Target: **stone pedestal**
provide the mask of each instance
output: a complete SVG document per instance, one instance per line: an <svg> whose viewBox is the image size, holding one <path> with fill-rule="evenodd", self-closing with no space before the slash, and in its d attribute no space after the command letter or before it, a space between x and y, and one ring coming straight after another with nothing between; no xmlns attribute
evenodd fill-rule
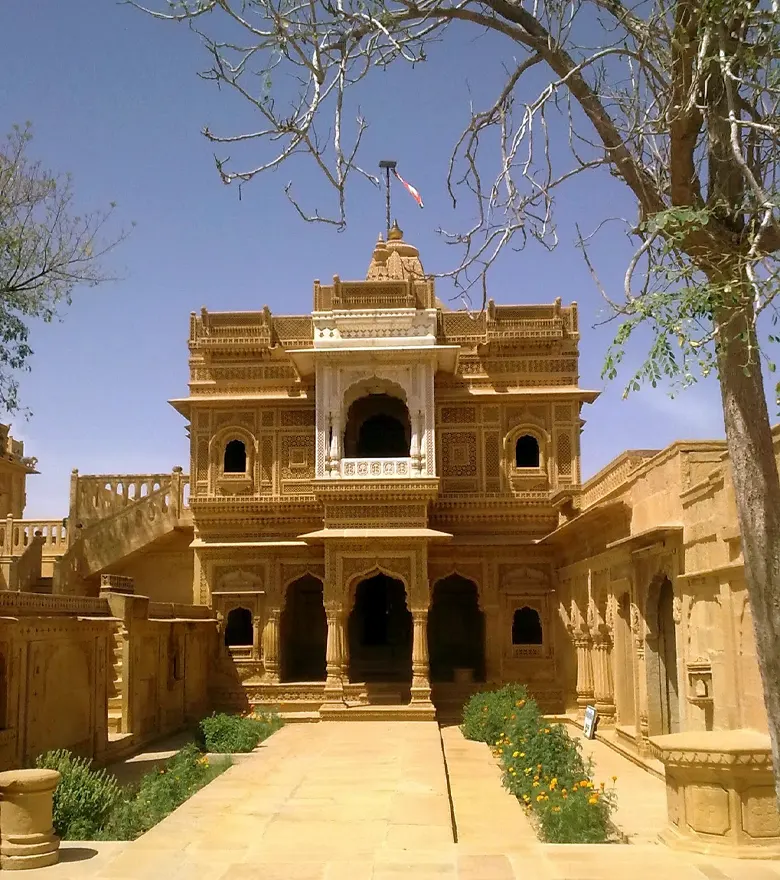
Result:
<svg viewBox="0 0 780 880"><path fill-rule="evenodd" d="M4 870L21 870L45 867L58 863L59 840L54 834L52 824L52 801L54 791L61 777L59 771L42 769L24 769L0 773L0 867Z"/></svg>
<svg viewBox="0 0 780 880"><path fill-rule="evenodd" d="M651 752L665 765L669 825L660 838L671 847L696 852L740 858L776 858L780 856L780 815L777 811L769 736L752 730L694 731L650 738Z"/></svg>

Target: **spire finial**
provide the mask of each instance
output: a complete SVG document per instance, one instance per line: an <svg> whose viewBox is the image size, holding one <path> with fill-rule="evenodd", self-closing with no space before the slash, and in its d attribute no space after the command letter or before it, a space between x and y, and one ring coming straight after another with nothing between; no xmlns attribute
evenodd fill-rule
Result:
<svg viewBox="0 0 780 880"><path fill-rule="evenodd" d="M388 236L388 241L399 241L403 239L403 232L400 228L398 224L397 220L394 220L392 226L389 231Z"/></svg>

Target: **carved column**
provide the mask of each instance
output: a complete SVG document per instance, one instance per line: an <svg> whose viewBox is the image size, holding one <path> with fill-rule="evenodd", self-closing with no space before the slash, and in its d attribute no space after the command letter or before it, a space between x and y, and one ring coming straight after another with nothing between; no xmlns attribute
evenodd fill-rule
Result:
<svg viewBox="0 0 780 880"><path fill-rule="evenodd" d="M338 411L331 413L331 426L330 453L329 457L330 461L331 476L336 476L340 475L340 463L342 452L342 442L341 433L342 429L341 422L341 415Z"/></svg>
<svg viewBox="0 0 780 880"><path fill-rule="evenodd" d="M280 645L279 628L281 609L277 608L269 609L262 636L263 659L264 665L264 678L269 683L279 683L279 649Z"/></svg>
<svg viewBox="0 0 780 880"><path fill-rule="evenodd" d="M603 722L611 724L615 721L615 708L614 687L611 662L612 641L608 633L601 632L594 634L593 645L593 669L595 706Z"/></svg>
<svg viewBox="0 0 780 880"><path fill-rule="evenodd" d="M421 440L420 436L421 420L418 413L411 413L411 432L410 455L412 462L411 466L413 475L420 475L421 471Z"/></svg>
<svg viewBox="0 0 780 880"><path fill-rule="evenodd" d="M576 634L573 641L577 652L577 678L576 691L579 714L584 714L585 708L594 701L593 673L591 651L591 640L589 635Z"/></svg>
<svg viewBox="0 0 780 880"><path fill-rule="evenodd" d="M503 641L501 637L500 605L486 605L483 609L485 628L485 670L487 683L501 683L503 679L502 667Z"/></svg>
<svg viewBox="0 0 780 880"><path fill-rule="evenodd" d="M325 700L343 700L344 643L343 609L339 606L326 607L327 628L326 667Z"/></svg>
<svg viewBox="0 0 780 880"><path fill-rule="evenodd" d="M427 635L428 608L412 610L413 624L412 671L411 703L431 703L431 694L429 670L429 659Z"/></svg>

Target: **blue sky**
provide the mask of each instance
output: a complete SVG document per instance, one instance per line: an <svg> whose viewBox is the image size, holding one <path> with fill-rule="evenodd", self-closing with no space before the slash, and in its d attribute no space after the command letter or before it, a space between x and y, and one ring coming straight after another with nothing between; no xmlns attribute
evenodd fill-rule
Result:
<svg viewBox="0 0 780 880"><path fill-rule="evenodd" d="M79 205L88 210L116 200L120 221L137 225L109 265L122 279L94 290L78 290L64 322L34 328L32 371L21 379L22 402L32 410L32 419L14 421L14 434L25 441L26 454L38 456L41 475L29 479L27 517L65 516L71 468L87 473L161 472L190 461L184 421L165 401L186 395L188 315L204 305L213 310L269 308L276 313L310 312L313 278L363 278L373 245L384 224L383 194L359 180L349 192L349 226L345 232L302 223L283 195L284 185L292 179L298 194L315 196L323 191L316 170L302 162L244 186L241 202L235 189L221 184L213 165L211 147L199 133L202 127L238 129L253 122L246 109L195 76L206 61L200 45L186 28L155 22L129 7L106 0L4 0L0 5L0 129L29 119L34 125L33 154L54 169L72 172ZM584 410L583 473L587 478L626 448L661 448L677 438L722 437L719 387L712 378L671 401L664 389L644 389L623 402L620 397L628 369L612 384L599 379L613 327L592 328L603 305L574 241L576 222L587 231L606 216L635 216L635 209L620 184L600 172L562 191L557 215L561 245L550 254L538 245L505 256L491 276L490 296L499 304L578 300L581 311L581 385L604 391L597 402ZM426 207L422 212L400 188L395 195L395 211L408 239L419 247L428 272L451 268L453 256L434 231L457 222L444 185L448 151L467 116L467 89L486 97L502 60L511 61L509 48L462 28L433 51L428 65L376 74L362 89L361 105L371 124L363 159L368 167L385 158L397 158L400 172L422 192ZM621 284L629 252L620 237L602 236L593 251L598 272L611 289ZM640 344L631 349L635 365L644 352ZM442 282L438 294L445 300L452 291Z"/></svg>

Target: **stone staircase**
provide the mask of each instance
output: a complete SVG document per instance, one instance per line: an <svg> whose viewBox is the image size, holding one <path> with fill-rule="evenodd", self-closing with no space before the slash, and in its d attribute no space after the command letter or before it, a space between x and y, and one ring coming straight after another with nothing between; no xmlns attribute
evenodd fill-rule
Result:
<svg viewBox="0 0 780 880"><path fill-rule="evenodd" d="M191 514L187 503L189 479L179 467L169 474L80 476L75 470L71 479L70 541L68 549L55 563L53 591L57 593L89 593L89 582L113 565L178 528L192 527Z"/></svg>
<svg viewBox="0 0 780 880"><path fill-rule="evenodd" d="M124 629L120 623L115 631L109 648L110 652L109 656L112 672L108 687L108 727L109 733L122 733L122 704L124 684L123 675L123 659Z"/></svg>

